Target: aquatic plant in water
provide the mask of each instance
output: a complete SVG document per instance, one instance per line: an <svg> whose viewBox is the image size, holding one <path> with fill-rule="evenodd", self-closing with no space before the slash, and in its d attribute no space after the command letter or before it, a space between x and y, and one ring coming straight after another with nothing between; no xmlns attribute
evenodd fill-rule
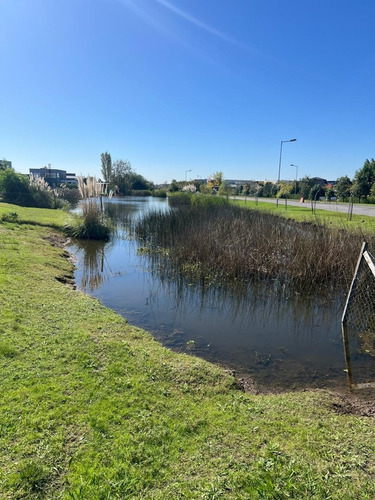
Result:
<svg viewBox="0 0 375 500"><path fill-rule="evenodd" d="M227 203L217 204L205 203L202 197L202 202L192 203L189 209L173 210L166 212L152 212L138 222L135 231L138 238L160 256L168 249L168 266L172 266L175 270L195 278L228 283L258 280L276 283L282 287L288 287L300 293L309 293L323 288L325 292L339 289L346 290L350 282L356 259L363 238L361 234L309 223L300 223L269 213L237 207ZM375 236L368 236L369 244L375 246Z"/></svg>
<svg viewBox="0 0 375 500"><path fill-rule="evenodd" d="M65 231L68 235L79 239L108 240L114 227L108 218L105 217L98 202L97 198L100 194L99 186L95 178L90 177L86 179L78 176L78 185L82 200L82 214L72 214L69 221L64 227Z"/></svg>

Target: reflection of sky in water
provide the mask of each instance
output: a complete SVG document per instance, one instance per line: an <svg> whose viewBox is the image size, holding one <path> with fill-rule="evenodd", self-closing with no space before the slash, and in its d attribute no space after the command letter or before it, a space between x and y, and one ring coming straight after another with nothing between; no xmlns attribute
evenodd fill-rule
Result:
<svg viewBox="0 0 375 500"><path fill-rule="evenodd" d="M170 279L151 271L149 258L137 254L137 243L127 237L125 227L150 209L167 210L167 200L148 198L117 198L105 202L105 210L118 224L118 234L110 243L92 242L81 242L69 248L77 257L76 282L80 288L100 299L102 303L126 317L131 323L149 330L165 345L181 350L187 350L206 358L234 368L241 374L250 374L259 385L287 388L305 386L346 385L346 367L340 325L343 297L328 301L324 298L304 299L300 295L280 293L276 288L250 287L245 294L236 294L220 289L206 290L180 280ZM361 371L361 377L366 379L373 367L370 357L353 352L353 370Z"/></svg>

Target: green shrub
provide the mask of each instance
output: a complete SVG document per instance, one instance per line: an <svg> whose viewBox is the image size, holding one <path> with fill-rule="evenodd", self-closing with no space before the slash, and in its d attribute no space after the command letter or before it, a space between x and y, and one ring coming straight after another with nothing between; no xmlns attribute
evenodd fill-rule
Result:
<svg viewBox="0 0 375 500"><path fill-rule="evenodd" d="M1 217L1 221L4 222L9 222L14 223L19 221L19 218L18 213L14 212L9 212L7 213L3 213Z"/></svg>
<svg viewBox="0 0 375 500"><path fill-rule="evenodd" d="M152 195L153 197L166 198L167 194L166 190L160 189L156 189L152 191Z"/></svg>
<svg viewBox="0 0 375 500"><path fill-rule="evenodd" d="M81 198L81 196L77 187L69 187L65 186L67 187L58 188L58 198L64 202L68 202L72 207L76 206L79 202Z"/></svg>
<svg viewBox="0 0 375 500"><path fill-rule="evenodd" d="M29 179L26 175L16 173L13 169L7 169L0 172L0 192L3 202L29 207L48 208L57 208L62 205L56 198L53 191L49 187L45 187L46 182L33 182L31 185Z"/></svg>
<svg viewBox="0 0 375 500"><path fill-rule="evenodd" d="M3 202L15 204L23 206L34 206L34 201L28 178L22 174L18 174L12 169L7 169L0 172L0 192Z"/></svg>

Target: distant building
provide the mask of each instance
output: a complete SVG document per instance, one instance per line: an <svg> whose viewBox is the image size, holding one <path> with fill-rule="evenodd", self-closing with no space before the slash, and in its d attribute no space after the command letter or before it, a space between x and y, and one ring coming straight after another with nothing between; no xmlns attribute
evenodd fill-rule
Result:
<svg viewBox="0 0 375 500"><path fill-rule="evenodd" d="M68 173L67 171L66 175L66 179L65 184L69 185L73 185L77 186L78 185L78 181L75 173Z"/></svg>
<svg viewBox="0 0 375 500"><path fill-rule="evenodd" d="M50 186L52 188L58 187L62 184L69 185L77 185L78 183L75 173L68 173L64 170L57 169L53 169L49 166L36 169L29 169L29 174L34 176L43 178Z"/></svg>

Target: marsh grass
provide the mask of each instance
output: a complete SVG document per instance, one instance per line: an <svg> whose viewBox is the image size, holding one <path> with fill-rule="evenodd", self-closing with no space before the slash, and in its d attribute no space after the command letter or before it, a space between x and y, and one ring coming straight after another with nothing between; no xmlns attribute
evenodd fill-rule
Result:
<svg viewBox="0 0 375 500"><path fill-rule="evenodd" d="M206 195L198 193L186 192L174 192L172 193L168 193L168 201L170 207L178 208L199 207L203 207L207 208L219 206L228 205L229 203L228 198L220 196Z"/></svg>
<svg viewBox="0 0 375 500"><path fill-rule="evenodd" d="M296 291L309 293L320 287L331 291L340 287L347 289L364 236L361 231L350 232L338 227L331 228L321 224L301 223L266 212L243 209L230 204L216 205L203 203L198 206L191 205L190 210L178 210L165 213L157 212L151 213L138 223L136 234L144 243L154 250L163 248L176 270L195 274L197 278L209 277L228 282L236 282L258 280L278 282L282 286L290 286ZM370 248L375 246L375 236L366 235Z"/></svg>
<svg viewBox="0 0 375 500"><path fill-rule="evenodd" d="M168 202L170 207L190 207L191 203L192 194L188 192L175 192L171 193L168 193Z"/></svg>

